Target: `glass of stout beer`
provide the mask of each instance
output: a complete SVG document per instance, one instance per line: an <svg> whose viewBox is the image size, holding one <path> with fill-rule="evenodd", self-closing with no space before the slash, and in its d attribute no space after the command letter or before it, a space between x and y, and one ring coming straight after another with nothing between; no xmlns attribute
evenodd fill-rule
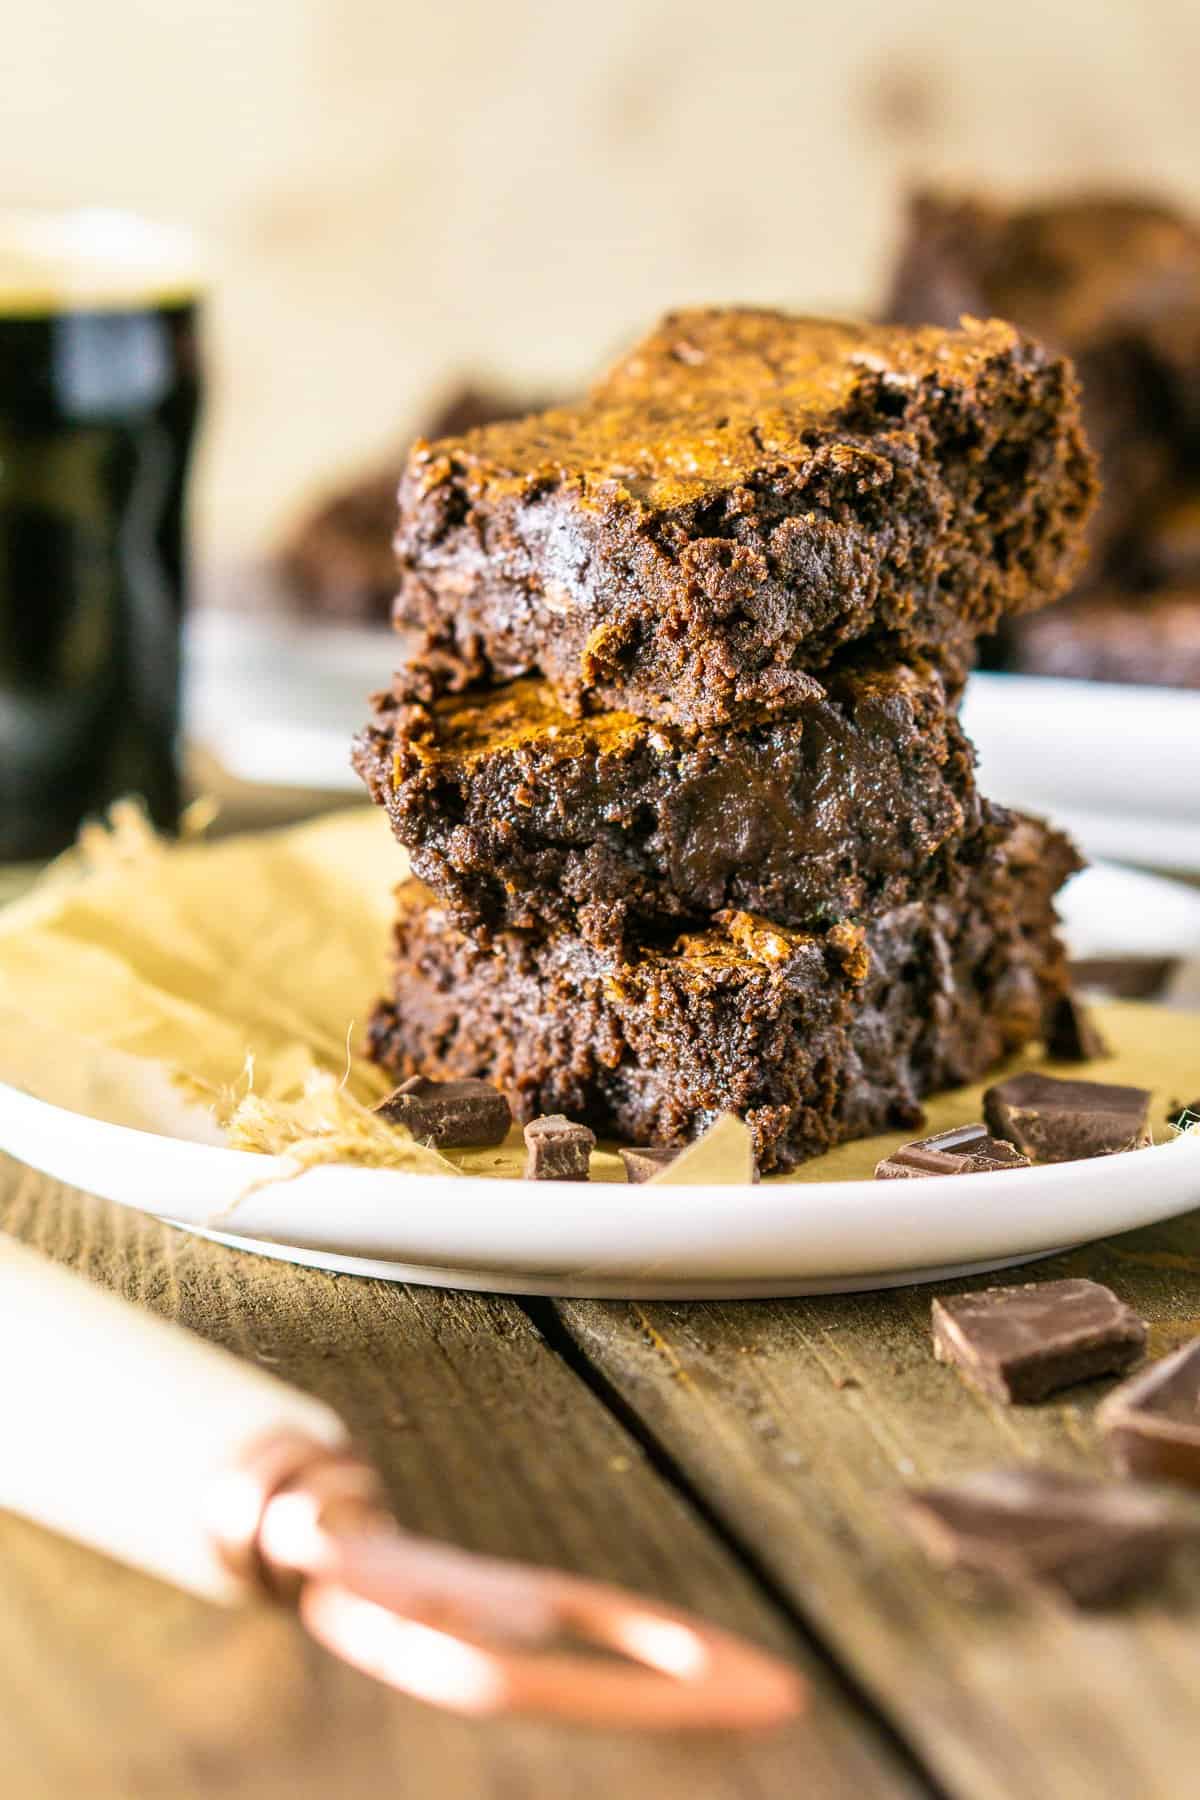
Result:
<svg viewBox="0 0 1200 1800"><path fill-rule="evenodd" d="M183 505L200 391L197 345L199 282L194 252L184 236L122 214L89 211L45 216L0 214L0 863L44 859L71 845L81 822L124 795L140 795L154 823L168 832L177 822L180 803L179 740L180 645L186 570Z"/></svg>

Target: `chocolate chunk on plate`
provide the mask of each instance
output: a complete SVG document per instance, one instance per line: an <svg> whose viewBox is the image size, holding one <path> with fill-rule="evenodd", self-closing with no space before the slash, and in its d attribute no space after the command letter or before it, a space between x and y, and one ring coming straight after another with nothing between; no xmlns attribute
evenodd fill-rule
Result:
<svg viewBox="0 0 1200 1800"><path fill-rule="evenodd" d="M989 1131L1015 1145L1022 1153L1039 1162L1063 1162L1140 1148L1152 1142L1149 1124L1150 1091L1138 1087L1054 1078L1028 1070L994 1085L984 1092L984 1109Z"/></svg>
<svg viewBox="0 0 1200 1800"><path fill-rule="evenodd" d="M933 1352L939 1361L953 1363L967 1380L989 1396L1006 1404L1030 1404L1067 1385L1127 1369L1144 1351L1146 1324L1106 1286L1086 1279L1075 1278L1009 1287L998 1287L932 1301Z"/></svg>
<svg viewBox="0 0 1200 1800"><path fill-rule="evenodd" d="M1048 1010L1044 1025L1044 1033L1047 1051L1052 1059L1073 1062L1086 1062L1111 1056L1111 1050L1096 1026L1089 1010L1073 994L1067 993L1059 996Z"/></svg>
<svg viewBox="0 0 1200 1800"><path fill-rule="evenodd" d="M1200 1339L1196 1339L1145 1369L1108 1396L1097 1413L1097 1421L1118 1466L1128 1473L1200 1487Z"/></svg>
<svg viewBox="0 0 1200 1800"><path fill-rule="evenodd" d="M406 1126L416 1139L443 1147L483 1147L501 1144L512 1125L512 1115L506 1098L487 1082L475 1078L437 1082L416 1075L399 1086L374 1111L391 1123Z"/></svg>
<svg viewBox="0 0 1200 1800"><path fill-rule="evenodd" d="M548 1115L533 1120L524 1127L526 1150L525 1178L532 1180L585 1180L589 1178L590 1156L596 1141L594 1134L585 1126L571 1122L562 1115Z"/></svg>
<svg viewBox="0 0 1200 1800"><path fill-rule="evenodd" d="M650 1180L678 1157L680 1150L674 1147L621 1148L619 1154L625 1167L627 1184L639 1184Z"/></svg>
<svg viewBox="0 0 1200 1800"><path fill-rule="evenodd" d="M966 1570L1018 1586L1044 1588L1080 1605L1101 1605L1116 1600L1155 1576L1180 1544L1196 1535L1196 1527L1177 1515L1170 1500L1127 1482L1105 1482L1034 1467L979 1472L954 1485L909 1491L899 1503L902 1521L929 1557L941 1567Z"/></svg>
<svg viewBox="0 0 1200 1800"><path fill-rule="evenodd" d="M875 1179L904 1179L938 1175L991 1172L1029 1166L1029 1159L1007 1142L990 1137L982 1123L973 1123L958 1127L900 1146L876 1165Z"/></svg>

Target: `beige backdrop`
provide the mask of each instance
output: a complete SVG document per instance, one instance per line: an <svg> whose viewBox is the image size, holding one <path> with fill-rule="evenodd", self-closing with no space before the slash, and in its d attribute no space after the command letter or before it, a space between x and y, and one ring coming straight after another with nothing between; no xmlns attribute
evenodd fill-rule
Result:
<svg viewBox="0 0 1200 1800"><path fill-rule="evenodd" d="M216 380L201 475L199 517L205 543L227 554L263 544L321 478L396 434L427 394L470 367L549 387L572 381L666 304L719 298L855 306L875 295L895 229L898 196L913 172L980 178L1021 188L1097 179L1156 184L1200 200L1200 4L1195 0L824 0L605 0L593 6L466 0L9 0L0 55L0 203L115 201L193 222L211 237L222 271L210 338Z"/></svg>

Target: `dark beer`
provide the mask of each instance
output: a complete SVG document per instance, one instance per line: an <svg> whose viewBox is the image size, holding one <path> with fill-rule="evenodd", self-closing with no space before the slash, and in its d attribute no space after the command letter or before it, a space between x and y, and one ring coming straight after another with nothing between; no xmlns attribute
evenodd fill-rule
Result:
<svg viewBox="0 0 1200 1800"><path fill-rule="evenodd" d="M184 495L199 396L195 278L157 268L143 256L107 265L94 228L87 234L86 254L65 240L58 260L11 248L11 225L0 219L0 862L44 858L70 845L81 821L123 795L140 795L156 824L169 831L178 820L180 641L185 586Z"/></svg>

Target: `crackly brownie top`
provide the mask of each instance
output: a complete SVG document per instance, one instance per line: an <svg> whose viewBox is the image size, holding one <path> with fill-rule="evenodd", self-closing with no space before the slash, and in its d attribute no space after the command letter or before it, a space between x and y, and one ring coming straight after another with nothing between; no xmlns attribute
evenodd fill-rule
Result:
<svg viewBox="0 0 1200 1800"><path fill-rule="evenodd" d="M1080 350L1104 336L1139 326L1153 326L1200 305L1200 226L1167 205L1134 195L1087 193L1011 210L989 200L922 192L910 204L909 245L897 279L894 316L911 319L985 309L1015 320L1058 345ZM931 316L929 297L939 301ZM911 301L905 287L913 281Z"/></svg>
<svg viewBox="0 0 1200 1800"><path fill-rule="evenodd" d="M965 320L959 329L897 327L797 318L767 309L701 309L674 313L597 383L588 402L432 444L423 441L415 447L410 473L420 490L444 480L451 459L477 496L523 495L571 479L582 503L606 507L617 501L644 515L694 504L749 480L766 465L800 458L833 427L861 439L876 430L901 431L929 388L945 382L968 388L989 378L1000 360L1045 362L1041 348L1002 321Z"/></svg>

